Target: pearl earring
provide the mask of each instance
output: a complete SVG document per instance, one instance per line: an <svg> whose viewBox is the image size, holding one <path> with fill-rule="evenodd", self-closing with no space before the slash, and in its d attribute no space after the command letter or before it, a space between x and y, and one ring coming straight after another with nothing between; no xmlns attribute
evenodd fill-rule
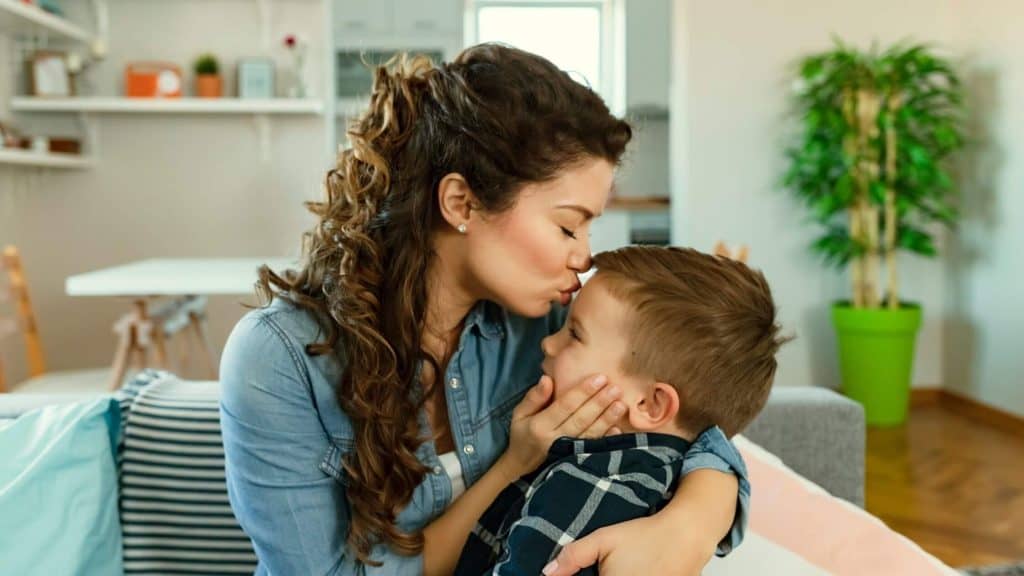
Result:
<svg viewBox="0 0 1024 576"><path fill-rule="evenodd" d="M457 227L458 232L462 234L466 234L467 230L467 227L465 223L460 223Z"/></svg>

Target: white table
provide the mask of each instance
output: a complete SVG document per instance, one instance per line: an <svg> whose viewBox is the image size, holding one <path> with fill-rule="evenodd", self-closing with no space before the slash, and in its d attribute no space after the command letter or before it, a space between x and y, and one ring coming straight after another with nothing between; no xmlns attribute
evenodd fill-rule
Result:
<svg viewBox="0 0 1024 576"><path fill-rule="evenodd" d="M133 299L133 309L115 323L114 329L119 335L119 345L114 357L111 379L111 388L119 387L126 371L129 356L134 356L139 367L146 367L149 347L154 349L157 367L166 369L168 365L165 337L180 331L187 337L189 327L198 345L202 348L208 376L217 378L216 364L204 330L205 297L212 295L245 295L254 293L259 268L266 263L276 273L299 265L295 258L201 258L197 259L148 259L71 276L66 279L65 290L69 296L127 297ZM148 306L148 299L170 297L171 301L151 311ZM187 357L188 346L187 342L183 357Z"/></svg>
<svg viewBox="0 0 1024 576"><path fill-rule="evenodd" d="M258 268L266 263L275 271L297 266L297 260L284 258L211 258L207 259L149 259L71 276L66 279L66 293L71 296L116 296L140 298L159 296L241 295L253 293Z"/></svg>

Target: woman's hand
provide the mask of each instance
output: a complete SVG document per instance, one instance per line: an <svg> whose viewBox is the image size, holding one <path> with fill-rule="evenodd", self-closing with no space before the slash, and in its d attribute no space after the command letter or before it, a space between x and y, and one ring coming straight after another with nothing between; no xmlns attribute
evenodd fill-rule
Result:
<svg viewBox="0 0 1024 576"><path fill-rule="evenodd" d="M697 534L681 534L655 515L613 525L597 530L586 537L566 546L555 560L544 569L545 576L571 576L587 566L597 564L602 575L625 576L636 574L656 574L670 576L698 576L715 551L716 543ZM702 527L690 524L685 530L700 531Z"/></svg>
<svg viewBox="0 0 1024 576"><path fill-rule="evenodd" d="M621 395L621 391L617 386L609 385L605 376L598 374L589 377L551 403L554 385L549 375L542 376L539 382L513 410L509 446L499 462L511 482L541 465L553 441L562 436L595 438L603 436L610 431L615 432L614 427L625 412L625 405L617 400Z"/></svg>
<svg viewBox="0 0 1024 576"><path fill-rule="evenodd" d="M735 476L712 470L695 470L682 479L671 502L655 515L602 528L564 547L556 559L544 569L545 576L568 576L597 563L601 574L624 576L635 574L664 574L672 576L698 576L714 554L718 544L728 532L736 513L738 483Z"/></svg>

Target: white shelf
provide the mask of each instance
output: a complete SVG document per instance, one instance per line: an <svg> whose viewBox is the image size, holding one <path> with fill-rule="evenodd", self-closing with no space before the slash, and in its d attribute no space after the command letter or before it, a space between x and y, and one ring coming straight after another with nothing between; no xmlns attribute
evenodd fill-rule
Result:
<svg viewBox="0 0 1024 576"><path fill-rule="evenodd" d="M93 40L94 35L82 27L78 26L63 18L55 16L35 6L22 3L18 0L0 0L0 34L16 36L22 36L28 34L53 35L89 44Z"/></svg>
<svg viewBox="0 0 1024 576"><path fill-rule="evenodd" d="M85 169L92 166L92 162L89 158L71 154L42 153L24 150L0 149L0 165L11 164L15 165L56 168L79 169Z"/></svg>
<svg viewBox="0 0 1024 576"><path fill-rule="evenodd" d="M323 101L314 99L245 99L229 98L211 99L189 98L166 98L160 99L107 97L63 98L17 97L11 100L10 107L12 111L30 112L86 112L109 113L250 114L266 114L319 115L323 113Z"/></svg>

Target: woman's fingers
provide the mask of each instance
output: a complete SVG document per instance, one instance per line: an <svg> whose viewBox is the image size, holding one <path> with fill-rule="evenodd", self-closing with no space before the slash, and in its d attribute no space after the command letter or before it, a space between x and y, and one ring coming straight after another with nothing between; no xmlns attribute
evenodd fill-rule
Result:
<svg viewBox="0 0 1024 576"><path fill-rule="evenodd" d="M626 406L620 401L614 401L604 411L589 427L579 434L579 437L588 438L599 438L622 433L617 426L626 411Z"/></svg>
<svg viewBox="0 0 1024 576"><path fill-rule="evenodd" d="M533 425L539 430L554 431L562 426L578 409L607 384L607 378L603 375L597 374L587 378L577 386L572 388L563 394L535 417Z"/></svg>
<svg viewBox="0 0 1024 576"><path fill-rule="evenodd" d="M558 425L556 432L558 436L565 436L580 437L600 419L604 413L621 395L621 390L613 384L608 384L596 391L589 387L590 395L581 403L576 405L575 410L571 413ZM583 383L579 388L587 385L587 381ZM584 394L588 391L584 390Z"/></svg>

